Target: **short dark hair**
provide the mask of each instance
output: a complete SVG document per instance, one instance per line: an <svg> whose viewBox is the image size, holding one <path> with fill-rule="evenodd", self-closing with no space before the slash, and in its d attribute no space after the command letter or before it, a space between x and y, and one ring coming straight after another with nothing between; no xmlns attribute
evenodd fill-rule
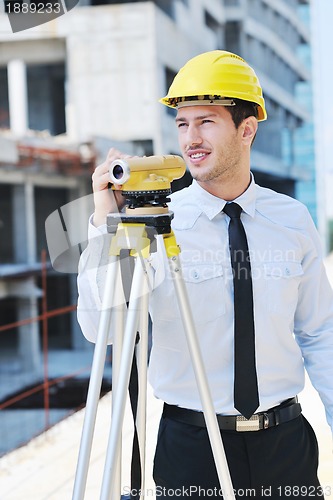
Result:
<svg viewBox="0 0 333 500"><path fill-rule="evenodd" d="M253 116L258 119L258 108L257 104L252 102L234 98L235 106L226 106L226 110L227 109L231 115L236 128L237 130L240 125L244 119L248 118L249 116Z"/></svg>

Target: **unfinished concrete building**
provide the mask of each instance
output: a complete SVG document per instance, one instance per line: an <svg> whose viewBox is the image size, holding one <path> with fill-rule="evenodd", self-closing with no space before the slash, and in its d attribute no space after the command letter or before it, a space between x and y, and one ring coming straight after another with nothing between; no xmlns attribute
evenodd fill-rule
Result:
<svg viewBox="0 0 333 500"><path fill-rule="evenodd" d="M310 74L297 55L298 46L311 44L309 32L299 13L300 8L309 8L309 0L180 0L132 1L82 0L80 4L68 13L47 24L12 35L5 12L0 14L0 320L3 325L23 318L39 316L41 287L39 275L42 249L46 248L45 221L49 215L60 207L90 192L90 176L95 164L101 160L109 147L115 144L130 152L149 155L179 153L173 111L156 102L166 91L174 75L186 60L200 52L218 48L233 51L244 57L256 70L264 89L269 120L262 124L254 145L252 169L259 183L294 196L296 183L309 177L309 170L295 162L295 132L310 117L306 108L296 100L295 91L298 82L310 81ZM40 327L34 323L0 334L0 349L18 364L18 369L31 374L40 371ZM64 350L82 349L85 345L72 314L50 319L50 348ZM75 275L52 271L49 278L48 305L50 309L76 303ZM86 223L85 212L81 220Z"/></svg>

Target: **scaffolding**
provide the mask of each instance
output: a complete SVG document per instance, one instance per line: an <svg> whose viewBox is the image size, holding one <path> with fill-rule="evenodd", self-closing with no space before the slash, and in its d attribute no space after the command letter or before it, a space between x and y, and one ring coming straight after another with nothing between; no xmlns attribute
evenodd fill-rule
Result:
<svg viewBox="0 0 333 500"><path fill-rule="evenodd" d="M0 359L0 420L1 438L0 455L23 444L37 434L43 432L60 419L67 416L83 404L85 397L84 383L89 379L92 349L84 340L76 320L76 287L75 270L70 274L57 273L52 267L46 249L45 221L50 212L67 202L89 193L91 175L96 163L96 153L92 144L73 144L65 137L53 137L31 131L29 136L16 140L10 133L1 135L0 169L1 173L0 248ZM57 400L63 399L62 394L69 393L69 385L73 393L59 406Z"/></svg>
<svg viewBox="0 0 333 500"><path fill-rule="evenodd" d="M53 424L84 406L87 386L91 367L92 349L79 352L73 352L71 365L76 369L69 369L68 363L62 363L61 359L64 355L64 351L57 352L55 356L49 346L49 320L57 316L66 315L76 311L76 304L54 309L48 309L48 288L47 284L49 264L46 250L43 250L41 258L41 271L42 293L40 299L40 314L7 324L0 326L0 335L26 325L39 324L41 332L41 362L37 370L29 374L19 368L1 376L0 387L0 428L1 440L0 456L13 449L24 444L33 437L49 429ZM64 408L63 401L59 410L59 403L50 400L63 399L60 391L67 392L66 386L70 384L73 390L73 382L76 382L76 387L80 387L80 394L72 394L73 404L68 398ZM110 377L105 381L102 394L111 389Z"/></svg>

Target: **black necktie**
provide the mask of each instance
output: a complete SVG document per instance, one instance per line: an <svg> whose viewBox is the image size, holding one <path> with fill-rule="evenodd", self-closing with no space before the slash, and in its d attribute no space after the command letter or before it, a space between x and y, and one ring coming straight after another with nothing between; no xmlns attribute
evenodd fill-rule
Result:
<svg viewBox="0 0 333 500"><path fill-rule="evenodd" d="M242 209L237 203L227 203L223 210L230 218L229 229L229 243L231 262L233 272L234 294L234 354L235 358L234 375L234 406L242 415L249 419L259 406L259 401L255 357L255 340L253 306L253 296L251 272L250 259L246 235L243 225L240 218Z"/></svg>

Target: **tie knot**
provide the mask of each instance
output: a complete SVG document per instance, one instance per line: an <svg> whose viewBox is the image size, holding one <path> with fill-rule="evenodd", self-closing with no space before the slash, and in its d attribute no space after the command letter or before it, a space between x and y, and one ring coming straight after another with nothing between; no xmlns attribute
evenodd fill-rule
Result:
<svg viewBox="0 0 333 500"><path fill-rule="evenodd" d="M233 203L228 203L224 206L223 211L231 218L240 218L241 212L242 212L242 208L236 203L232 202Z"/></svg>

